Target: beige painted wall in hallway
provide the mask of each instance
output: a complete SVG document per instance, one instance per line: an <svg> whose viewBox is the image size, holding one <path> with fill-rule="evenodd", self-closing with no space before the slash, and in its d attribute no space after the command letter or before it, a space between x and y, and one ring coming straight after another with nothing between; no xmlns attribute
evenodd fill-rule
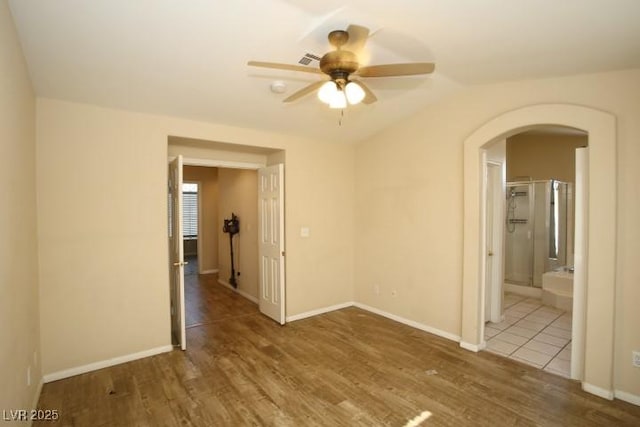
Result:
<svg viewBox="0 0 640 427"><path fill-rule="evenodd" d="M588 137L584 135L568 135L532 134L526 133L515 135L507 139L506 150L507 181L526 180L521 177L529 177L533 180L545 180L554 179L566 182L574 182L575 176L575 148L588 146Z"/></svg>
<svg viewBox="0 0 640 427"><path fill-rule="evenodd" d="M237 215L240 223L240 232L233 237L234 243L234 265L236 272L242 274L236 276L238 289L258 299L258 206L257 183L257 172L253 170L220 168L218 173L219 179L219 188L218 227L222 229L223 219L230 219L233 212ZM221 232L219 240L219 279L228 283L231 273L229 235Z"/></svg>

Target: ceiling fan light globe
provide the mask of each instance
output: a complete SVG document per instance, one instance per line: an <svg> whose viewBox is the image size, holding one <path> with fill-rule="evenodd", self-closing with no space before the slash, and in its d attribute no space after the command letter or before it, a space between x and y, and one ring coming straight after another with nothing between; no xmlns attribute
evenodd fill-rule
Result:
<svg viewBox="0 0 640 427"><path fill-rule="evenodd" d="M329 104L330 108L335 109L343 109L347 107L347 99L344 92L339 90L334 94L334 95Z"/></svg>
<svg viewBox="0 0 640 427"><path fill-rule="evenodd" d="M332 81L328 81L322 85L318 91L318 97L323 103L330 104L338 90L337 85Z"/></svg>
<svg viewBox="0 0 640 427"><path fill-rule="evenodd" d="M345 87L345 91L346 97L349 103L353 105L359 103L363 100L365 96L365 92L361 86L355 82L349 82Z"/></svg>

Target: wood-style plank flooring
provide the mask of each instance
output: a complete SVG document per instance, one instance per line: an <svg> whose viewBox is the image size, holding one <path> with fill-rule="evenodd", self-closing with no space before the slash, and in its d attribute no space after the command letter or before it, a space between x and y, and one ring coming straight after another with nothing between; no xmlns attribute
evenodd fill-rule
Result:
<svg viewBox="0 0 640 427"><path fill-rule="evenodd" d="M180 350L45 384L38 407L59 410L61 417L57 423L37 423L33 425L96 426L402 426L425 410L432 414L421 426L640 426L640 408L618 400L610 402L583 392L578 383L486 352L476 354L461 349L457 343L428 334L356 308L349 308L280 326L260 314L254 304L216 283L213 277L196 277L186 283L190 326L187 330L188 351Z"/></svg>

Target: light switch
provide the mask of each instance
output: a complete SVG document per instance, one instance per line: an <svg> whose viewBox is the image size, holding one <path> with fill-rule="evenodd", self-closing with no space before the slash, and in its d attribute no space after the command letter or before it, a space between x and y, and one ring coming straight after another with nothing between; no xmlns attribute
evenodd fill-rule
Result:
<svg viewBox="0 0 640 427"><path fill-rule="evenodd" d="M308 227L301 227L300 232L300 237L306 238L309 237L310 233L310 231Z"/></svg>

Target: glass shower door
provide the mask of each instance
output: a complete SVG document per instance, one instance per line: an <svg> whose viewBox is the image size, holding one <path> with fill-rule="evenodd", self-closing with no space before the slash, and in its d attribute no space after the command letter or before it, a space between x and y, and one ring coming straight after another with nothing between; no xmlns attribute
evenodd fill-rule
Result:
<svg viewBox="0 0 640 427"><path fill-rule="evenodd" d="M533 184L525 183L507 183L507 203L505 253L505 281L515 284L531 286L533 274L532 268L533 244L533 225L532 221L533 213Z"/></svg>

